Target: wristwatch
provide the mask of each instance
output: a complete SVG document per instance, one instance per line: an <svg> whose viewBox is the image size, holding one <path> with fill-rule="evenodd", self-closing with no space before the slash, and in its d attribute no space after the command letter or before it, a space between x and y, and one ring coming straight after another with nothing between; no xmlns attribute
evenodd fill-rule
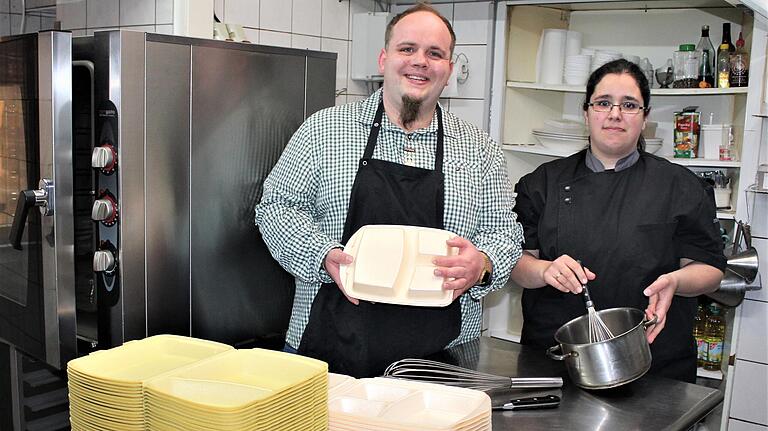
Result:
<svg viewBox="0 0 768 431"><path fill-rule="evenodd" d="M487 286L491 284L492 272L492 264L489 257L484 253L482 253L484 261L484 265L479 279L476 285L479 286Z"/></svg>

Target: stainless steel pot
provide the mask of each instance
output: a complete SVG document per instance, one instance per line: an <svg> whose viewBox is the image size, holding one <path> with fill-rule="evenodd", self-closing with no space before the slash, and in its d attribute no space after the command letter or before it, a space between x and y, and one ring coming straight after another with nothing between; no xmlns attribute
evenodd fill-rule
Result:
<svg viewBox="0 0 768 431"><path fill-rule="evenodd" d="M611 339L593 343L589 343L589 316L585 315L572 320L559 328L555 334L555 339L559 344L548 349L546 355L553 359L563 361L572 380L577 386L587 389L604 389L619 386L637 379L643 375L651 368L651 351L645 335L645 330L656 322L656 317L649 321L645 320L644 311L627 307L602 310L597 313L614 334L620 334ZM561 350L561 355L555 352Z"/></svg>

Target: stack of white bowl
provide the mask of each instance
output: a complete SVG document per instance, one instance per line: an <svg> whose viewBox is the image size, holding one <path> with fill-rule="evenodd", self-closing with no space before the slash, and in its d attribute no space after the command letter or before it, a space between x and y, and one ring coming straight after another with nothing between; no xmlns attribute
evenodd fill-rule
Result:
<svg viewBox="0 0 768 431"><path fill-rule="evenodd" d="M364 431L368 430L431 431L459 430L464 431L491 431L491 401L488 395L483 392L467 389L427 383L386 378L354 379L347 376L329 375L329 396L328 400L329 416L329 431Z"/></svg>
<svg viewBox="0 0 768 431"><path fill-rule="evenodd" d="M594 71L604 64L609 62L615 60L622 58L622 54L617 51L607 50L603 50L597 49L594 54L592 58L591 71Z"/></svg>
<svg viewBox="0 0 768 431"><path fill-rule="evenodd" d="M108 350L94 352L87 356L70 361L67 368L70 409L70 419L72 430L131 430L142 431L146 429L143 401L143 384L150 379L174 369L232 350L231 346L218 343L171 335L159 335L142 340L130 341L121 346Z"/></svg>
<svg viewBox="0 0 768 431"><path fill-rule="evenodd" d="M327 364L321 361L297 355L261 349L246 350L233 350L165 374L147 382L144 387L146 423L150 430L184 431L241 430L278 431L285 430L320 431L328 428L328 387Z"/></svg>
<svg viewBox="0 0 768 431"><path fill-rule="evenodd" d="M585 85L589 76L592 56L586 55L578 54L580 55L571 55L566 57L564 73L564 80L567 85L577 86L581 86Z"/></svg>

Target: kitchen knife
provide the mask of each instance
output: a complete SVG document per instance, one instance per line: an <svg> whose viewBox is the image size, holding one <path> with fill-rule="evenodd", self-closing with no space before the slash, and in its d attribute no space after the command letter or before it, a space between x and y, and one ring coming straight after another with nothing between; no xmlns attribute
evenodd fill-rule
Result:
<svg viewBox="0 0 768 431"><path fill-rule="evenodd" d="M542 396L535 396L531 397L515 398L503 403L497 404L492 407L495 410L527 410L534 409L555 408L559 406L561 398L555 395L546 395Z"/></svg>

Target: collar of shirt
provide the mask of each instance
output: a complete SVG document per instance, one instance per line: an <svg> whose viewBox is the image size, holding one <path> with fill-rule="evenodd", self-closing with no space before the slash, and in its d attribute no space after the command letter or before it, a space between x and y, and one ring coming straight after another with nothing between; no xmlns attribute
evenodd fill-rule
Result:
<svg viewBox="0 0 768 431"><path fill-rule="evenodd" d="M639 151L636 149L627 156L617 161L613 171L619 172L633 166L639 159ZM591 148L587 147L585 162L587 167L593 172L602 172L606 170L601 161L592 153Z"/></svg>
<svg viewBox="0 0 768 431"><path fill-rule="evenodd" d="M372 125L377 109L383 93L383 89L380 89L370 97L363 101L361 108L358 112L357 121L369 127ZM435 110L431 123L426 127L411 132L407 132L390 121L385 114L382 119L382 129L401 131L404 134L419 134L436 133L438 125L437 122L437 111ZM446 115L443 116L444 136L455 136L450 127L446 124ZM446 111L439 102L438 104L444 113Z"/></svg>

